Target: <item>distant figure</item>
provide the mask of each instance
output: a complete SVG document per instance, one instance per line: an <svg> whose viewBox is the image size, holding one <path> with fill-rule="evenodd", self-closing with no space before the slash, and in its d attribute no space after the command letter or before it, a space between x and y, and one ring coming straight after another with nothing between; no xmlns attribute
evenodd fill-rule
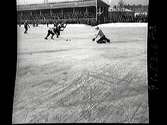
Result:
<svg viewBox="0 0 167 125"><path fill-rule="evenodd" d="M35 21L33 21L33 27L35 27Z"/></svg>
<svg viewBox="0 0 167 125"><path fill-rule="evenodd" d="M46 22L48 28L49 24L47 21L47 24Z"/></svg>
<svg viewBox="0 0 167 125"><path fill-rule="evenodd" d="M63 31L65 28L67 24L66 25L62 25L64 26L57 24L59 25L55 24L57 25L53 25L55 26L51 28L50 27L47 34L45 38L46 40L51 34L51 38L52 40L55 34L56 34L58 39L59 35L60 35L60 31ZM63 29L62 30L62 28L63 28Z"/></svg>
<svg viewBox="0 0 167 125"><path fill-rule="evenodd" d="M38 22L36 20L35 26L38 27Z"/></svg>
<svg viewBox="0 0 167 125"><path fill-rule="evenodd" d="M28 30L28 26L30 29L30 27L27 21L25 21L24 24L25 31L23 32L26 34Z"/></svg>
<svg viewBox="0 0 167 125"><path fill-rule="evenodd" d="M100 37L100 39L95 42L100 43L108 43L106 42L110 43L110 40L107 38L106 37L100 28L98 26L95 28L98 32L95 38L92 39L92 41L96 41L95 40L99 35Z"/></svg>

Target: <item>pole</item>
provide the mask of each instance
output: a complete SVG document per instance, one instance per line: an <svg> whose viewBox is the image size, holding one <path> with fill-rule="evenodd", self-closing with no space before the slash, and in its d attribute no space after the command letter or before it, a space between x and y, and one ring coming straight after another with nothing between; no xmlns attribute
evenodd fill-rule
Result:
<svg viewBox="0 0 167 125"><path fill-rule="evenodd" d="M86 13L88 13L88 8L86 6Z"/></svg>
<svg viewBox="0 0 167 125"><path fill-rule="evenodd" d="M96 1L96 23L97 21L97 0Z"/></svg>
<svg viewBox="0 0 167 125"><path fill-rule="evenodd" d="M63 9L61 9L62 18L64 16L63 11Z"/></svg>
<svg viewBox="0 0 167 125"><path fill-rule="evenodd" d="M52 10L50 8L50 16L52 16Z"/></svg>

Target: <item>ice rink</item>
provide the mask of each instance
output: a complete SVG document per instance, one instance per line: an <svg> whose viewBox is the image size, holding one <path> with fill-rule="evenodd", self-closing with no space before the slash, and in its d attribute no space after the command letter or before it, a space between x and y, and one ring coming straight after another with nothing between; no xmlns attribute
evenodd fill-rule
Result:
<svg viewBox="0 0 167 125"><path fill-rule="evenodd" d="M147 23L118 23L114 24L104 24L99 26L111 41L111 44L98 44L92 40L96 32L94 27L80 24L69 24L64 31L61 32L60 38L54 37L53 41L49 36L48 40L43 39L47 33L47 25L40 25L37 27L32 27L28 30L28 34L23 34L24 30L23 26L18 28L17 74L16 75L15 89L13 109L13 123L97 123L149 123L148 91L147 78Z"/></svg>

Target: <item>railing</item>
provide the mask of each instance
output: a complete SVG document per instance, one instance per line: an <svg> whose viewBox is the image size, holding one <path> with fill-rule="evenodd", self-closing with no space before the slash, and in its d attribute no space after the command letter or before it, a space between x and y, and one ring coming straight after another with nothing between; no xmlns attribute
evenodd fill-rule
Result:
<svg viewBox="0 0 167 125"><path fill-rule="evenodd" d="M116 16L109 16L109 20L107 21L112 22L148 22L148 16L144 15L140 16L142 15L138 16L134 16L124 15L118 15Z"/></svg>
<svg viewBox="0 0 167 125"><path fill-rule="evenodd" d="M33 24L35 22L39 24L46 24L47 21L48 23L52 24L56 22L65 22L71 24L77 23L78 24L82 24L95 25L96 23L96 18L78 18L80 19L76 18L70 18L72 19L68 18L70 19L38 19L36 20L26 19L30 24ZM25 20L25 19L20 19L19 21L18 19L18 24L23 24Z"/></svg>

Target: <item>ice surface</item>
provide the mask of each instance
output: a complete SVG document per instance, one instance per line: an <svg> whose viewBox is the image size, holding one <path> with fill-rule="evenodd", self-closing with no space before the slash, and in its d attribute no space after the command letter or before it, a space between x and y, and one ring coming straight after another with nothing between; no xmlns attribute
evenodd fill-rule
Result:
<svg viewBox="0 0 167 125"><path fill-rule="evenodd" d="M148 123L149 119L148 108L148 96L147 73L147 24L141 23L137 23L135 24L104 24L99 26L104 32L106 36L111 40L112 44L98 44L92 41L92 39L96 33L94 27L78 24L73 24L67 25L66 29L61 34L60 38L57 38L45 40L44 38L46 35L48 27L45 25L39 25L39 27L31 27L28 32L28 34L24 34L24 27L18 27L18 48L17 71L15 87L15 91L13 109L13 123L75 123L91 123Z"/></svg>

